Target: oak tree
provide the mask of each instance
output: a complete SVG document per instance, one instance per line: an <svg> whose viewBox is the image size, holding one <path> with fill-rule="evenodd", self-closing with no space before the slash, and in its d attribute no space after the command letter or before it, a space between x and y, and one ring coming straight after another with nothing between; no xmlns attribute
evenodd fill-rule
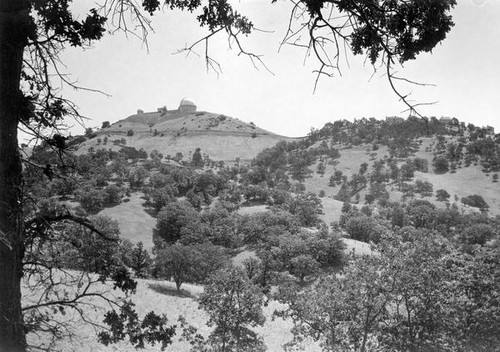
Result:
<svg viewBox="0 0 500 352"><path fill-rule="evenodd" d="M265 346L262 338L250 328L262 325L266 321L262 312L263 296L260 288L252 284L241 269L231 268L219 272L213 275L199 298L199 305L208 315L207 325L215 327L206 342L215 347L214 351L226 352L253 351L265 351Z"/></svg>

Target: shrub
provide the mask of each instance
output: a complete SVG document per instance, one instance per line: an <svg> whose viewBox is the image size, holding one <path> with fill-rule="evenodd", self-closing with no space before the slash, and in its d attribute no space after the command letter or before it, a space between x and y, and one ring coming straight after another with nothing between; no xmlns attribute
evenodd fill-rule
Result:
<svg viewBox="0 0 500 352"><path fill-rule="evenodd" d="M134 135L134 131L131 129L127 131L127 136L133 136Z"/></svg>
<svg viewBox="0 0 500 352"><path fill-rule="evenodd" d="M444 189L440 189L436 191L436 199L439 201L446 201L450 198L450 194L445 190Z"/></svg>
<svg viewBox="0 0 500 352"><path fill-rule="evenodd" d="M449 162L446 158L442 157L437 157L436 159L435 157L433 164L435 172L435 173L442 174L448 172L449 168Z"/></svg>
<svg viewBox="0 0 500 352"><path fill-rule="evenodd" d="M102 210L104 206L105 198L103 192L97 190L93 190L88 192L83 192L79 197L79 201L83 209L90 213L97 213Z"/></svg>
<svg viewBox="0 0 500 352"><path fill-rule="evenodd" d="M433 191L433 184L427 181L417 180L415 184L416 192L422 194L422 196L431 196Z"/></svg>
<svg viewBox="0 0 500 352"><path fill-rule="evenodd" d="M104 189L104 201L106 205L112 205L119 204L121 200L122 196L122 190L119 186L112 184L111 184Z"/></svg>
<svg viewBox="0 0 500 352"><path fill-rule="evenodd" d="M428 172L428 161L425 159L419 158L415 158L414 161L414 165L416 170L424 173Z"/></svg>
<svg viewBox="0 0 500 352"><path fill-rule="evenodd" d="M486 210L489 206L482 196L478 195L479 194L476 194L465 197L464 196L461 200L462 203L469 206L478 208L482 210Z"/></svg>
<svg viewBox="0 0 500 352"><path fill-rule="evenodd" d="M450 165L450 171L451 169L450 173L456 173L457 165L455 162L451 162Z"/></svg>
<svg viewBox="0 0 500 352"><path fill-rule="evenodd" d="M370 242L378 243L381 237L385 230L379 223L374 219L361 213L361 214L349 217L346 222L344 227L350 238L360 241L369 243Z"/></svg>
<svg viewBox="0 0 500 352"><path fill-rule="evenodd" d="M494 237L496 232L494 228L490 225L483 223L474 224L467 227L463 229L460 233L458 237L459 241L466 246L469 245L481 245L481 246L485 245L488 241Z"/></svg>

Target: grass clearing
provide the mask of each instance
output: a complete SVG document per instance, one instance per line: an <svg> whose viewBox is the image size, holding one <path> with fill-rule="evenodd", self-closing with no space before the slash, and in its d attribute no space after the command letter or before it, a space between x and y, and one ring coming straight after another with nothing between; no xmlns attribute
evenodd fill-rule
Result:
<svg viewBox="0 0 500 352"><path fill-rule="evenodd" d="M346 247L344 251L347 254L353 253L357 255L371 255L373 252L371 248L370 249L370 244L352 239L348 238L343 238L344 244L345 242Z"/></svg>
<svg viewBox="0 0 500 352"><path fill-rule="evenodd" d="M141 241L143 242L145 248L149 250L153 247L153 243L152 239L153 229L156 225L156 219L154 218L145 211L143 204L146 201L142 198L144 195L141 191L132 193L128 202L123 202L116 206L110 208L106 208L98 214L108 216L117 221L118 221L122 239L127 239L134 243Z"/></svg>

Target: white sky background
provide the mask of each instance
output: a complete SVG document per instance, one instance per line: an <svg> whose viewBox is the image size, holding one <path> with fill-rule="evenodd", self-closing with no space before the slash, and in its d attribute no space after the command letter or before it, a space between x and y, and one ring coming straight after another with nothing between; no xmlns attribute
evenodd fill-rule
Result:
<svg viewBox="0 0 500 352"><path fill-rule="evenodd" d="M221 65L223 73L219 76L213 71L207 72L203 56L205 47L200 46L195 50L201 55L172 54L200 38L208 32L199 28L194 14L168 11L152 16L154 32L148 36L149 53L138 38L125 38L123 34L109 35L89 50L68 49L62 58L73 80L77 80L80 85L106 92L112 97L81 91L65 90L64 95L79 106L81 114L92 119L86 126L100 127L103 121L115 122L135 113L138 108L154 112L158 107L166 105L168 109L176 109L183 96L193 98L199 110L224 114L249 122L276 133L288 136L305 136L312 127L321 128L325 123L344 118L350 120L363 117L407 116L406 108L391 90L386 78L379 72L372 77L373 68L360 57L349 60L350 68L343 64L342 76L321 79L315 94L313 90L316 76L311 72L319 67L312 56L304 63L305 50L294 47L282 47L278 54L279 44L286 32L290 5L288 1L280 1L276 4L261 0L243 0L235 5L240 12L250 18L256 27L273 33L255 32L242 41L247 50L261 55L271 74L261 67L257 71L246 57L228 49L227 39L223 34L210 42L210 53ZM444 41L435 48L433 54L421 54L415 61L407 63L400 74L410 79L438 85L434 87L411 87L412 97L418 102L438 101L435 105L420 107L419 112L428 116L453 116L480 126L491 125L500 133L500 0L460 0L453 14L455 26ZM81 133L82 129L78 125L72 134ZM93 2L81 1L91 7Z"/></svg>

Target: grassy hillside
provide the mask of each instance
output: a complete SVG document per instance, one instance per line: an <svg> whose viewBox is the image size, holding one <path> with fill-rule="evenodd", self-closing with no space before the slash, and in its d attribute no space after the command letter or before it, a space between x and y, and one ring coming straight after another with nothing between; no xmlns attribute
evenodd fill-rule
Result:
<svg viewBox="0 0 500 352"><path fill-rule="evenodd" d="M187 322L197 328L200 334L207 336L212 329L206 325L207 317L198 307L196 300L198 295L204 290L198 285L184 284L180 294L176 291L174 282L165 281L147 280L138 279L137 293L131 296L131 300L136 304L137 312L141 317L153 310L157 314L165 314L169 320L169 325L178 325L177 320L180 315L184 316ZM106 347L98 342L96 338L96 331L90 326L83 322L69 309L64 319L74 320L73 325L68 325L74 334L73 338L60 340L52 350L87 352L109 352L114 351L131 352L138 351L129 343L124 341ZM263 337L269 351L278 352L284 351L282 345L292 339L291 329L293 325L291 321L285 321L279 318L273 319L273 312L281 306L278 302L272 301L262 310L267 320L263 326L255 328L255 331ZM84 307L84 312L96 322L100 321L108 307L101 302L93 300L91 304L97 304L97 307L89 306ZM173 343L165 351L189 352L190 348L189 343L180 340L181 331L178 331ZM306 351L319 352L318 346L308 342ZM147 345L145 351L161 351L160 346ZM113 293L112 286L101 285L100 289ZM41 339L37 339L38 344Z"/></svg>
<svg viewBox="0 0 500 352"><path fill-rule="evenodd" d="M425 199L440 207L444 207L446 203L437 201L435 195L437 190L444 189L450 194L450 203L455 204L464 212L477 211L472 208L465 206L461 203L461 198L476 194L481 195L490 206L489 211L491 216L500 215L500 187L498 183L493 182L492 176L495 172L486 173L478 162L467 166L459 166L455 172L436 173L432 165L434 157L432 146L436 145L436 138L421 138L416 141L422 142L418 149L410 158L420 158L426 160L428 164L428 172L422 172L416 171L411 181L413 183L418 180L430 182L433 186L433 192L432 196L423 197L417 194L416 198ZM309 168L313 171L304 183L306 190L319 194L322 189L326 195L322 200L325 214L321 217L327 223L339 219L342 202L333 199L339 190L341 186L329 187L329 177L338 169L349 178L359 171L361 163L367 163L370 169L374 162L388 158L389 154L387 147L382 146L376 151L370 150L371 145L367 144L346 148L339 148L341 156L332 163L327 163L325 175L321 175L316 172L318 161ZM387 187L391 201L402 201L403 193L396 189L394 182L388 182ZM366 189L359 192L362 205L365 201ZM457 142L456 136L447 139L447 143ZM398 164L402 165L405 159L400 159Z"/></svg>
<svg viewBox="0 0 500 352"><path fill-rule="evenodd" d="M251 123L246 123L237 119L223 115L205 112L187 114L177 114L160 119L156 118L152 120L147 114L135 115L112 124L110 127L98 131L95 137L84 142L80 148L80 153L85 153L91 147L95 149L102 148L119 150L121 146L112 144L114 140L126 139L126 145L151 152L154 148L165 156L169 155L173 156L177 153L182 153L186 161L189 159L196 148L201 148L202 153L208 155L212 160L221 161L233 161L237 158L244 160L250 160L265 148L271 147L281 140L293 140L292 138L281 136L260 128ZM129 131L133 131L133 135L129 137ZM107 143L103 144L106 137Z"/></svg>

